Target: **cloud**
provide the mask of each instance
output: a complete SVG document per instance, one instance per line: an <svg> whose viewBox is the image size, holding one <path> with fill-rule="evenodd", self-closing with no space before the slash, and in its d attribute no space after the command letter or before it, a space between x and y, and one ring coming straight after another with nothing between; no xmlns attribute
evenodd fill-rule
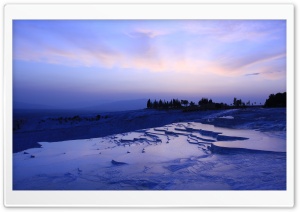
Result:
<svg viewBox="0 0 300 212"><path fill-rule="evenodd" d="M174 71L175 72L193 73L198 75L213 74L229 77L259 75L266 78L273 79L280 77L284 77L284 75L277 73L279 71L274 71L278 65L273 63L279 59L285 59L285 54L272 55L261 58L259 57L247 58L244 60L240 59L224 58L221 60L204 60L200 58L184 57L174 58L163 55L159 56L159 50L155 49L155 46L148 45L147 47L141 49L135 54L129 54L105 49L97 48L89 48L73 50L69 50L56 48L40 49L35 51L34 49L24 49L21 54L16 55L15 59L30 61L43 62L68 66L99 67L109 69L116 68L125 69L146 70L154 72ZM281 72L286 70L282 67L281 67Z"/></svg>
<svg viewBox="0 0 300 212"><path fill-rule="evenodd" d="M260 70L262 77L263 77L270 80L277 80L282 78L286 78L286 63L284 62L285 63L280 63L276 65L275 65L271 63L265 64L265 66L261 67L261 70ZM274 62L276 62L275 60Z"/></svg>
<svg viewBox="0 0 300 212"><path fill-rule="evenodd" d="M216 75L229 77L257 75L268 78L284 77L285 69L285 50L283 42L273 42L272 39L264 41L267 37L272 35L277 30L273 21L269 23L262 21L183 21L163 23L157 22L148 22L143 26L144 21L132 26L130 22L122 22L123 30L115 30L114 22L106 23L105 28L101 28L101 22L89 32L87 26L84 32L81 28L75 29L76 25L72 24L72 34L66 29L62 32L54 30L56 25L52 25L51 32L47 33L47 28L43 28L42 32L38 31L32 32L35 36L18 37L18 33L14 38L14 59L21 60L56 64L68 66L99 67L109 69L117 68L124 69L146 70L154 72L172 71L202 75Z"/></svg>
<svg viewBox="0 0 300 212"><path fill-rule="evenodd" d="M236 59L230 58L222 58L221 60L211 61L206 61L205 65L199 70L206 70L206 74L214 74L220 76L227 77L231 77L233 78L243 76L256 76L262 79L275 80L281 79L286 77L286 54L279 54L277 55L273 55L260 58L258 57L250 62L241 63L237 57Z"/></svg>
<svg viewBox="0 0 300 212"><path fill-rule="evenodd" d="M286 56L285 52L273 53L275 52L263 52L263 50L260 52L256 52L242 53L242 51L239 55L237 51L234 55L227 56L224 57L219 61L221 65L227 68L232 70L241 69L245 69L249 67L256 66L254 65L265 63L279 59L285 58Z"/></svg>
<svg viewBox="0 0 300 212"><path fill-rule="evenodd" d="M131 32L127 33L124 33L131 38L142 38L140 37L154 38L158 36L160 36L168 34L169 33L159 30L153 30L141 28L142 29L137 29Z"/></svg>
<svg viewBox="0 0 300 212"><path fill-rule="evenodd" d="M248 74L243 75L245 76L255 76L261 74L259 73L252 73Z"/></svg>
<svg viewBox="0 0 300 212"><path fill-rule="evenodd" d="M246 61L242 61L238 68L245 68L253 66L257 64L260 64L270 62L279 59L287 57L285 53L278 53L280 54L268 55L260 55L260 54L249 56L249 57Z"/></svg>

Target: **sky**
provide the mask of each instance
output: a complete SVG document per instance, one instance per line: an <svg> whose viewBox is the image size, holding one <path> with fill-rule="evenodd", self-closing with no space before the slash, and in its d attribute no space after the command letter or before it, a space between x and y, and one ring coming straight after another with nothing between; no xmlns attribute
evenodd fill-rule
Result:
<svg viewBox="0 0 300 212"><path fill-rule="evenodd" d="M232 103L234 97L241 99L245 102L249 101L263 104L271 93L286 92L286 22L282 20L14 20L13 25L13 101L22 103L46 105L61 108L83 107L100 103L114 101L144 99L163 99L168 100L175 98L198 102L202 97L209 98L216 102Z"/></svg>

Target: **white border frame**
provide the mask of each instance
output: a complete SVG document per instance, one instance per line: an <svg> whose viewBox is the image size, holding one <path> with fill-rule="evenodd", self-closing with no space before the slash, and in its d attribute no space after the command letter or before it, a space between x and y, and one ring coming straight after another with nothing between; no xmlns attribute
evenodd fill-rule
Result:
<svg viewBox="0 0 300 212"><path fill-rule="evenodd" d="M293 207L294 203L294 6L290 4L195 4L73 4L9 4L4 6L4 124L4 206L9 207L92 207L98 206L105 207L198 207L247 207ZM287 20L287 98L288 102L287 119L287 191L281 191L16 191L12 190L12 74L12 21L18 19L98 19L212 19L250 19L254 20L277 19Z"/></svg>

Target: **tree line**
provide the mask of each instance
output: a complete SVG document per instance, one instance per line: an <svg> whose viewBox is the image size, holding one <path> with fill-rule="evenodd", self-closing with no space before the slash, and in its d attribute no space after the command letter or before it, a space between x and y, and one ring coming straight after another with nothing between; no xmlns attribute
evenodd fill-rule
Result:
<svg viewBox="0 0 300 212"><path fill-rule="evenodd" d="M208 98L203 98L198 101L199 102L189 101L185 99L181 100L177 99L171 99L170 101L160 100L162 99L151 101L151 99L148 99L147 104L147 108L150 109L182 109L185 111L189 111L205 109L218 109L241 108L245 108L251 106L257 105L255 101L252 105L250 101L245 102L240 99L236 99L238 98L234 97L232 104L228 105L228 104L222 102L220 103L213 102L213 100ZM264 107L286 107L286 92L283 93L271 94L264 104Z"/></svg>
<svg viewBox="0 0 300 212"><path fill-rule="evenodd" d="M182 109L186 110L204 109L219 109L228 107L229 106L225 103L216 103L211 100L213 99L203 98L197 102L191 101L189 101L185 99L181 100L176 99L172 99L169 101L161 100L156 100L152 101L149 99L148 98L147 104L147 108L152 109Z"/></svg>

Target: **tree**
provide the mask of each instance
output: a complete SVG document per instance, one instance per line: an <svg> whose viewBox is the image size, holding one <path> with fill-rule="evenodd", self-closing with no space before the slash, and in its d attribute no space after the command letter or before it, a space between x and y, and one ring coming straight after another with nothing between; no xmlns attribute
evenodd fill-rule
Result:
<svg viewBox="0 0 300 212"><path fill-rule="evenodd" d="M196 105L195 104L192 100L190 103L191 108L192 107Z"/></svg>
<svg viewBox="0 0 300 212"><path fill-rule="evenodd" d="M173 108L174 107L173 102L173 101L172 99L169 103L169 108Z"/></svg>
<svg viewBox="0 0 300 212"><path fill-rule="evenodd" d="M158 108L158 103L156 99L155 99L153 103L153 108L156 109Z"/></svg>
<svg viewBox="0 0 300 212"><path fill-rule="evenodd" d="M234 97L233 104L235 107L237 104L237 99L238 98Z"/></svg>
<svg viewBox="0 0 300 212"><path fill-rule="evenodd" d="M150 98L147 102L147 108L152 108L153 106L151 101Z"/></svg>
<svg viewBox="0 0 300 212"><path fill-rule="evenodd" d="M181 108L182 107L181 102L177 99L175 100L176 108Z"/></svg>
<svg viewBox="0 0 300 212"><path fill-rule="evenodd" d="M244 105L244 104L240 98L239 100L235 97L234 96L233 104L235 107L239 107L243 105Z"/></svg>
<svg viewBox="0 0 300 212"><path fill-rule="evenodd" d="M286 92L282 93L272 94L270 94L268 99L265 102L264 106L267 107L286 107Z"/></svg>
<svg viewBox="0 0 300 212"><path fill-rule="evenodd" d="M236 101L236 106L239 107L243 105L241 104L243 104L241 99L237 100Z"/></svg>
<svg viewBox="0 0 300 212"><path fill-rule="evenodd" d="M164 100L163 107L166 109L170 108L169 107L169 102Z"/></svg>
<svg viewBox="0 0 300 212"><path fill-rule="evenodd" d="M208 104L209 102L210 101L206 98L202 98L198 103L199 106Z"/></svg>
<svg viewBox="0 0 300 212"><path fill-rule="evenodd" d="M224 107L224 103L215 103L215 108L220 109Z"/></svg>
<svg viewBox="0 0 300 212"><path fill-rule="evenodd" d="M181 104L185 105L187 108L188 102L189 104L188 100L181 100Z"/></svg>
<svg viewBox="0 0 300 212"><path fill-rule="evenodd" d="M158 108L162 108L163 107L163 103L161 99L160 99L158 104Z"/></svg>

